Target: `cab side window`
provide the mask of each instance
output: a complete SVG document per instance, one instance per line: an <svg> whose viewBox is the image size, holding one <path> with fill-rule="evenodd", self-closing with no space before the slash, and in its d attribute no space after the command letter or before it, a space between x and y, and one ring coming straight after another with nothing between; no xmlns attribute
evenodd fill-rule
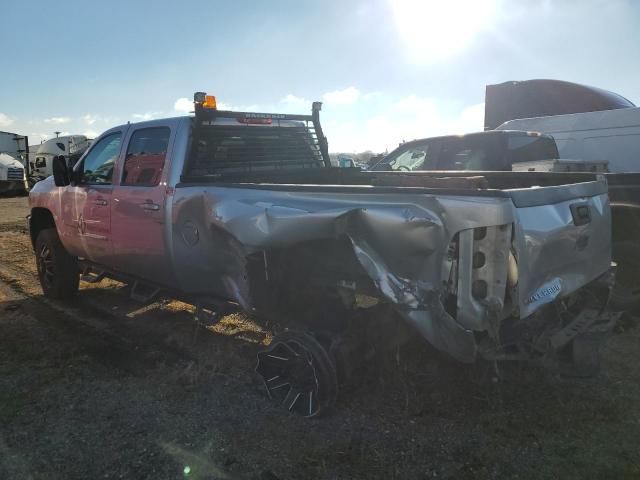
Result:
<svg viewBox="0 0 640 480"><path fill-rule="evenodd" d="M121 183L121 185L138 186L155 186L159 184L166 156L170 134L170 129L166 127L149 128L139 129L132 134L127 150Z"/></svg>
<svg viewBox="0 0 640 480"><path fill-rule="evenodd" d="M121 132L115 132L104 137L97 142L83 160L79 168L81 173L79 183L82 184L103 184L108 185L112 183L113 169L120 150L121 136Z"/></svg>

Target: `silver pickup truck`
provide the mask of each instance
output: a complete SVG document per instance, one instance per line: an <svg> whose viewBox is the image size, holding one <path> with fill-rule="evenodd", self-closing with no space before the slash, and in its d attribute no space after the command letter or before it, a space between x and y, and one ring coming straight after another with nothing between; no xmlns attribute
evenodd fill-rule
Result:
<svg viewBox="0 0 640 480"><path fill-rule="evenodd" d="M160 291L220 316L231 309L244 310L279 331L270 346L258 355L258 370L270 396L290 411L314 417L335 402L338 384L370 353L400 343L416 332L434 347L460 361L526 359L552 361L585 357L584 336L606 328L612 317L605 312L610 283L610 213L606 181L595 175L575 181L570 175L500 172L453 176L428 173L367 172L331 167L316 102L311 115L286 115L217 111L210 97L196 93L195 115L118 126L103 133L72 168L61 157L54 160L54 175L36 185L31 192L29 225L43 291L51 298L69 298L77 293L79 278L95 283L106 276L130 283L132 295L145 301Z"/></svg>

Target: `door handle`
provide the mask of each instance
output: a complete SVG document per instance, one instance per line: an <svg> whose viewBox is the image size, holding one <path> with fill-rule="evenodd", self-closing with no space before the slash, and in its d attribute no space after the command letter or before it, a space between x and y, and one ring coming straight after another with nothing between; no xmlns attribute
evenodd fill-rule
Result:
<svg viewBox="0 0 640 480"><path fill-rule="evenodd" d="M151 211L157 211L160 209L160 205L154 203L148 202L140 204L138 206L144 210Z"/></svg>
<svg viewBox="0 0 640 480"><path fill-rule="evenodd" d="M93 201L94 205L101 206L106 206L108 205L108 201L104 199L100 198L98 199L96 199Z"/></svg>

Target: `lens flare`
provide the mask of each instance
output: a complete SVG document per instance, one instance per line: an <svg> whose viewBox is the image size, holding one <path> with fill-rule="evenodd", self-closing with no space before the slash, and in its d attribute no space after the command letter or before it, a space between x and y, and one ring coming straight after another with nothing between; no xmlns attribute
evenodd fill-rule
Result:
<svg viewBox="0 0 640 480"><path fill-rule="evenodd" d="M413 63L433 63L451 56L464 50L476 39L479 33L490 28L495 18L497 9L497 0L390 0L396 28L404 46L409 61Z"/></svg>

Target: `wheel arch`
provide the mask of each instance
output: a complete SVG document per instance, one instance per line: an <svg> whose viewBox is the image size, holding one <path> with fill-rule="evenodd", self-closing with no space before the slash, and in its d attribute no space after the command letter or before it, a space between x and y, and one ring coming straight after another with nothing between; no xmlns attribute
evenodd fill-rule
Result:
<svg viewBox="0 0 640 480"><path fill-rule="evenodd" d="M346 300L338 292L338 283L344 280L356 282L360 293L366 293L374 296L378 293L373 283L359 263L349 240L345 237L315 240L303 242L283 248L260 251L247 257L246 270L250 294L254 307L269 317L294 320L291 329L304 327L316 331L318 326L316 322L322 320L322 327L330 331L341 331L347 324L346 320L350 315Z"/></svg>
<svg viewBox="0 0 640 480"><path fill-rule="evenodd" d="M640 205L627 203L611 203L612 223L612 242L629 241L636 241L640 242Z"/></svg>
<svg viewBox="0 0 640 480"><path fill-rule="evenodd" d="M40 207L36 207L31 210L31 214L29 218L29 230L32 247L35 248L36 240L41 231L48 228L56 228L55 220L51 211L46 208Z"/></svg>

